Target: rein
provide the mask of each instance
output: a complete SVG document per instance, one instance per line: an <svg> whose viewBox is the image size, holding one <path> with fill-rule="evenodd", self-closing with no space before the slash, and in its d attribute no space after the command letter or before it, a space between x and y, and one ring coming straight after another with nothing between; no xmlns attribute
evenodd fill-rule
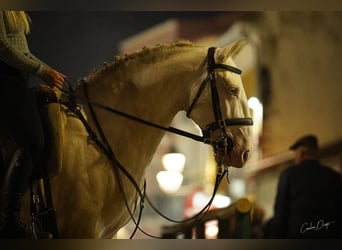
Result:
<svg viewBox="0 0 342 250"><path fill-rule="evenodd" d="M206 130L202 130L204 136L197 135L171 126L167 127L154 123L145 120L136 116L131 115L118 110L113 108L91 100L87 97L83 97L77 96L72 92L61 90L61 91L73 99L78 99L92 105L115 114L126 118L155 128L161 130L178 135L200 142L211 145L213 145L213 141L204 135L210 135L214 131L221 127L219 123L213 123L207 126L208 131ZM222 124L226 124L226 126L248 125L252 125L253 121L249 118L233 118L227 119L222 121ZM87 82L81 79L81 83L83 83L84 91L88 91L86 89ZM65 104L67 103L62 103Z"/></svg>
<svg viewBox="0 0 342 250"><path fill-rule="evenodd" d="M60 102L65 105L78 116L84 125L88 133L90 139L95 142L113 164L115 174L121 193L123 199L130 216L136 227L130 238L132 238L137 229L138 229L149 237L160 238L160 237L150 235L139 227L140 220L144 206L145 198L153 209L164 218L172 222L181 223L197 219L200 215L204 216L204 212L210 208L219 186L223 178L228 172L228 166L224 166L223 170L221 162L217 162L219 167L216 178L214 189L211 198L203 209L192 217L188 219L179 221L171 219L160 212L152 203L146 194L146 181L145 179L143 191L142 192L138 184L132 176L117 159L114 152L111 147L98 120L95 112L93 106L106 110L110 112L149 126L208 144L213 146L215 153L223 151L226 156L233 149L234 145L233 141L227 134L225 129L227 126L246 125L253 125L252 118L242 118L222 119L219 97L216 85L216 80L215 69L222 69L230 71L234 73L241 74L241 70L229 65L221 64L216 64L214 60L215 47L211 47L208 51L207 61L208 65L207 69L208 75L203 81L196 95L187 112L188 117L204 89L208 81L210 82L212 97L213 110L215 118L215 122L206 126L206 130L202 130L203 136L196 135L173 127L165 127L145 120L104 105L90 100L87 88L87 82L82 80L85 97L76 96L68 80L66 80L69 90L60 90L70 98L70 102ZM134 187L140 198L140 208L138 221L136 221L128 203L123 186L119 171L122 171ZM76 103L76 99L86 102L101 138L101 141L89 125L81 112L80 108ZM215 140L210 139L211 134L221 128L221 136Z"/></svg>

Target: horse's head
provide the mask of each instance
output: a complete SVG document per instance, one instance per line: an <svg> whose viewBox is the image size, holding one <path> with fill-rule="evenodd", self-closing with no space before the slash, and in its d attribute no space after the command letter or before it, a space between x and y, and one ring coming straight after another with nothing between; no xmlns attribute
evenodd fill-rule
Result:
<svg viewBox="0 0 342 250"><path fill-rule="evenodd" d="M222 48L209 48L204 70L204 76L195 83L191 90L190 106L187 113L202 129L206 138L207 142L213 145L215 154L216 161L228 166L241 167L245 164L249 156L251 144L251 129L249 125L252 125L246 96L240 74L241 72L235 65L232 58L237 54L243 45L243 40Z"/></svg>

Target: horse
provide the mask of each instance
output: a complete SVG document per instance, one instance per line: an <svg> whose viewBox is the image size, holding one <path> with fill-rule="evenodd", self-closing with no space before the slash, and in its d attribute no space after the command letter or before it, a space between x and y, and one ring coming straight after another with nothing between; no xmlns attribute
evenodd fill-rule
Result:
<svg viewBox="0 0 342 250"><path fill-rule="evenodd" d="M125 169L141 189L143 188L145 171L166 131L111 112L111 108L134 117L165 127L170 125L175 115L180 111L188 111L187 115L207 134L204 141L215 146L215 159L222 165L242 168L248 159L251 148L251 138L250 122L245 123L250 114L239 70L232 59L243 46L243 42L239 41L211 50L210 56L208 47L184 41L176 43L145 48L123 57L116 56L112 62L108 63L81 79L75 87L73 94L89 127L97 134L101 132L105 137L108 145L115 154L115 158ZM51 177L50 181L52 197L56 214L56 220L60 238L114 238L117 233L131 218L126 205L134 210L138 197L138 192L127 176L121 172L117 173L113 170L112 161L101 150L98 145L89 140L89 133L81 119L67 108L61 108L66 117L64 128L64 143L61 149L63 166L59 174ZM210 88L206 82L214 83L215 91ZM209 65L209 56L214 64ZM214 99L219 103L214 108ZM27 214L28 208L23 212Z"/></svg>

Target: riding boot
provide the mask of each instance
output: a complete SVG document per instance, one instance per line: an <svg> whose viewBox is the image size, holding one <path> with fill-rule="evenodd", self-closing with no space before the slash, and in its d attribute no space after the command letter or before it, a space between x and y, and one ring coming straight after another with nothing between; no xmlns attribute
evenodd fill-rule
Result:
<svg viewBox="0 0 342 250"><path fill-rule="evenodd" d="M1 218L0 225L0 238L32 238L32 234L30 228L22 223L20 219L20 213L23 199L23 195L28 187L31 173L32 170L29 156L23 148L19 148L15 153L10 164L5 177L2 189L1 206L0 214Z"/></svg>

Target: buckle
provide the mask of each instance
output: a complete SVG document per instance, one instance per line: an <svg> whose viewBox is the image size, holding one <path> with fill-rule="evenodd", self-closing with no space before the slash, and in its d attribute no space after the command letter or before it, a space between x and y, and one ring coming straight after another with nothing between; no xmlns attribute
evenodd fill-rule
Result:
<svg viewBox="0 0 342 250"><path fill-rule="evenodd" d="M217 121L217 122L220 128L225 128L226 126L226 121L224 120L221 120Z"/></svg>
<svg viewBox="0 0 342 250"><path fill-rule="evenodd" d="M212 80L216 80L217 76L216 78L216 72L214 71L212 71L208 73L209 79Z"/></svg>
<svg viewBox="0 0 342 250"><path fill-rule="evenodd" d="M35 194L32 196L33 200L34 205L35 204L39 204L39 195Z"/></svg>

